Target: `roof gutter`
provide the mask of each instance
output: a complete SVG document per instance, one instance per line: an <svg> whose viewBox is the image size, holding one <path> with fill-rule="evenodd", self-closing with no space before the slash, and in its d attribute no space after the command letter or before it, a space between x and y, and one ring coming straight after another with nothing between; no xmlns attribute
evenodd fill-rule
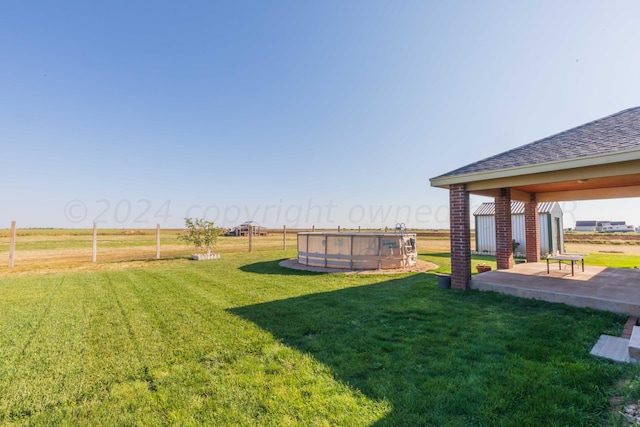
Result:
<svg viewBox="0 0 640 427"><path fill-rule="evenodd" d="M640 160L640 149L633 149L624 151L595 155L538 164L488 171L484 171L465 174L453 175L443 175L429 179L432 187L448 188L451 185L506 178L525 175L530 175L572 169L612 164L636 160Z"/></svg>

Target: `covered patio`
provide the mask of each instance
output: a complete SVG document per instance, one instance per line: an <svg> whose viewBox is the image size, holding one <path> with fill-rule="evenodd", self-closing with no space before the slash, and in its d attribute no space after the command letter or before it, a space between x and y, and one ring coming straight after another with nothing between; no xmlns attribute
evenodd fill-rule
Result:
<svg viewBox="0 0 640 427"><path fill-rule="evenodd" d="M493 291L520 297L567 304L572 306L590 308L625 315L640 317L640 269L609 268L585 265L585 269L577 268L572 277L570 265L563 264L560 269L557 263L552 263L548 274L546 262L516 264L513 269L495 270L475 275L469 283L469 288L487 291Z"/></svg>
<svg viewBox="0 0 640 427"><path fill-rule="evenodd" d="M525 276L504 276L514 268L511 221L511 199L525 202L526 259L528 266L537 264L542 258L539 242L538 203L544 202L604 199L640 196L640 107L634 107L462 167L431 179L432 186L449 190L450 214L452 288L463 289L477 286L479 278L472 280L471 265L470 194L494 198L495 203L496 239L496 259L498 270L483 278L497 277L515 279ZM592 279L599 276L605 278L609 273L604 270L593 275ZM527 275L544 284L546 278ZM580 275L576 274L570 283L583 282L579 280ZM591 291L594 296L607 287L601 287L600 291ZM519 264L516 271L522 271ZM546 263L543 270L546 275Z"/></svg>

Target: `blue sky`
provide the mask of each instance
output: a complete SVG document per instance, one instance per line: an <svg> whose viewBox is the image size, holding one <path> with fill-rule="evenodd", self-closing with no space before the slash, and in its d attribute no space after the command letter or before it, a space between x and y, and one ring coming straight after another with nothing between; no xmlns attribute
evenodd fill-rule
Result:
<svg viewBox="0 0 640 427"><path fill-rule="evenodd" d="M1 229L15 219L20 227L90 227L95 220L103 227L180 227L185 216L206 217L225 227L251 219L271 227L385 227L401 222L416 228L448 228L448 191L429 187L429 179L471 162L640 104L640 1L605 1L345 1L39 2L5 1L0 4L0 129ZM640 225L639 199L565 203L565 227L581 219L612 219ZM472 205L491 200L473 197Z"/></svg>

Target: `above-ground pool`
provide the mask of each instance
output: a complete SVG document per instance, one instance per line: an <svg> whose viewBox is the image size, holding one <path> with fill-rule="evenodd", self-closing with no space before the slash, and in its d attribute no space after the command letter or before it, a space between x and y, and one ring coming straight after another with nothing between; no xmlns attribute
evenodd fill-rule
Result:
<svg viewBox="0 0 640 427"><path fill-rule="evenodd" d="M408 233L374 233L320 232L303 232L297 234L298 246L298 263L310 266L362 270L407 268L417 265L417 255L416 234Z"/></svg>

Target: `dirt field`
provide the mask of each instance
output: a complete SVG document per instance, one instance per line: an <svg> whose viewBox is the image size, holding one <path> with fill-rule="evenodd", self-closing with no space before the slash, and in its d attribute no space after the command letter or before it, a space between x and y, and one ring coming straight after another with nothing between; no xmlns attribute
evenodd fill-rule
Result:
<svg viewBox="0 0 640 427"><path fill-rule="evenodd" d="M636 255L640 256L640 245L629 245L607 244L572 243L565 243L566 251L570 253L579 253L583 254L596 253L608 253L621 254Z"/></svg>
<svg viewBox="0 0 640 427"><path fill-rule="evenodd" d="M640 234L634 233L593 233L567 232L564 237L566 251L572 253L604 253L636 255L640 255Z"/></svg>
<svg viewBox="0 0 640 427"><path fill-rule="evenodd" d="M571 232L567 232L565 235L565 241L575 242L596 241L614 241L627 244L640 244L640 234L628 232L629 233L593 233Z"/></svg>

